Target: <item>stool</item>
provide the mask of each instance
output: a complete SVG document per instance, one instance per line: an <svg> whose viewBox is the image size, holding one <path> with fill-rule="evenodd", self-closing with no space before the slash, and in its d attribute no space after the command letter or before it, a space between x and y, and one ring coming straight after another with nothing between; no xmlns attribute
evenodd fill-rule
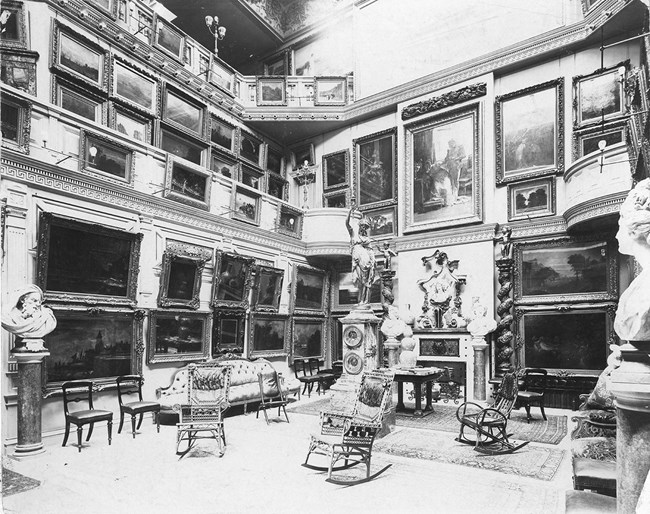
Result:
<svg viewBox="0 0 650 514"><path fill-rule="evenodd" d="M616 497L616 463L580 457L573 458L573 478L575 490L588 490L612 497Z"/></svg>
<svg viewBox="0 0 650 514"><path fill-rule="evenodd" d="M616 499L605 495L584 491L570 490L566 491L565 502L565 514L615 514L617 510L616 507Z"/></svg>

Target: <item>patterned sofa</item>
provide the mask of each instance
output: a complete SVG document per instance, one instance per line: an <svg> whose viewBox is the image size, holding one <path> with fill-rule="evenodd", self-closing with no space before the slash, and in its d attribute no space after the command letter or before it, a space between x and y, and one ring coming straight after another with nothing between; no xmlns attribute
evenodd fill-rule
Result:
<svg viewBox="0 0 650 514"><path fill-rule="evenodd" d="M258 373L266 374L275 370L269 361L261 358L253 361L233 354L228 354L209 362L219 362L220 364L232 366L231 379L229 391L229 404L234 405L244 405L244 410L246 414L248 404L259 402L260 398L260 388L258 378ZM187 366L176 371L169 386L158 388L156 392L161 408L161 423L166 424L175 423L178 415L173 410L173 406L187 402ZM284 394L299 394L301 385L299 381L280 375Z"/></svg>

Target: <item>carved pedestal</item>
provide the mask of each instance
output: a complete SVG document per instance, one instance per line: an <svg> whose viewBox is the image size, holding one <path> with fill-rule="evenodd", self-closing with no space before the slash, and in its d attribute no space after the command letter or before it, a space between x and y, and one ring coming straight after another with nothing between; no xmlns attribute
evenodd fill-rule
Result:
<svg viewBox="0 0 650 514"><path fill-rule="evenodd" d="M474 366L473 381L474 399L482 401L486 400L486 351L489 346L486 341L484 336L475 336L472 340L472 345L474 352L474 357L473 368Z"/></svg>
<svg viewBox="0 0 650 514"><path fill-rule="evenodd" d="M42 389L41 370L43 359L51 354L47 351L39 352L21 352L13 354L18 364L18 375L17 386L18 390L17 409L17 443L14 454L14 458L24 458L44 453L44 449L41 436L41 411Z"/></svg>
<svg viewBox="0 0 650 514"><path fill-rule="evenodd" d="M388 361L388 367L392 368L396 367L399 363L399 351L402 344L395 338L387 338L384 342L383 346L387 353Z"/></svg>

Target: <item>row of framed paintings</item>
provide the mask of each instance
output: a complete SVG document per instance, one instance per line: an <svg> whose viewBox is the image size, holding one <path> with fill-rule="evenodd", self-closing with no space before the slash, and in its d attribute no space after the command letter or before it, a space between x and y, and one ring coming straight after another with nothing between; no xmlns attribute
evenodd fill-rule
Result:
<svg viewBox="0 0 650 514"><path fill-rule="evenodd" d="M322 76L320 77L315 77L313 83L313 101L315 106L344 106L347 102L347 77ZM288 102L287 94L288 84L286 77L278 75L279 76L258 76L256 83L256 104L259 106L286 106Z"/></svg>

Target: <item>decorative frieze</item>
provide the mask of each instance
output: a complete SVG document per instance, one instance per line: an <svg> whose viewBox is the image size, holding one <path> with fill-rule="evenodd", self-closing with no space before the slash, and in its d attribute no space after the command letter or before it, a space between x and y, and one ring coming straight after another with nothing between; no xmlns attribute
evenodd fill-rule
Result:
<svg viewBox="0 0 650 514"><path fill-rule="evenodd" d="M425 114L484 96L487 94L487 87L486 83L477 83L429 99L412 104L402 109L402 119L406 120L420 115Z"/></svg>

